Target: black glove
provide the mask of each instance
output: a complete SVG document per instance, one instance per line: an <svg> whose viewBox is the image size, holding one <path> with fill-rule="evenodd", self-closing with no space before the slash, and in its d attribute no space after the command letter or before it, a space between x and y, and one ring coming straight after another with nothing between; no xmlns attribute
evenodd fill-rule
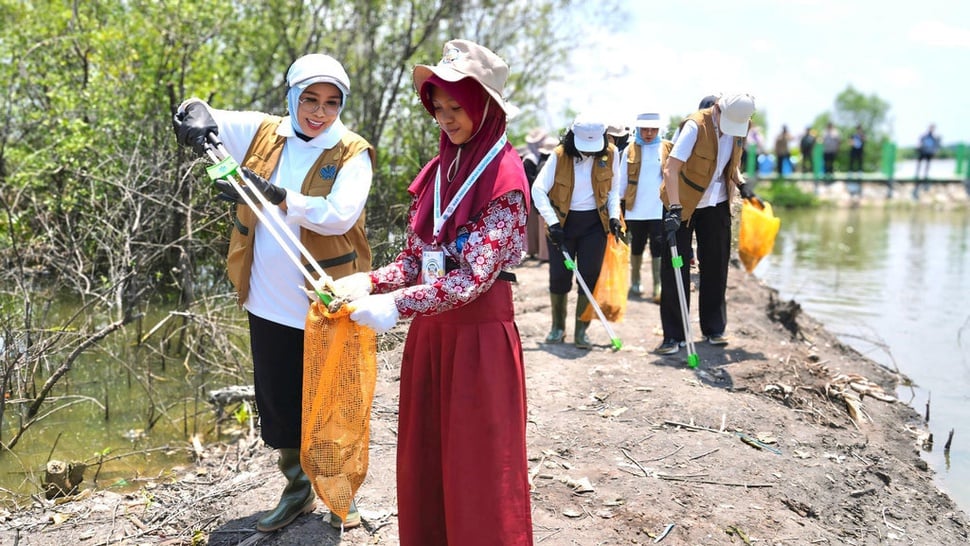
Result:
<svg viewBox="0 0 970 546"><path fill-rule="evenodd" d="M254 189L260 192L272 205L277 205L285 199L286 195L286 190L281 187L272 185L266 180L247 167L242 167L241 171L246 184L244 188L253 200L259 202L252 193Z"/></svg>
<svg viewBox="0 0 970 546"><path fill-rule="evenodd" d="M564 231L560 223L556 222L558 223L548 226L548 234L551 244L557 249L561 249L562 245L564 241L565 237Z"/></svg>
<svg viewBox="0 0 970 546"><path fill-rule="evenodd" d="M740 190L740 194L743 199L755 201L762 208L764 208L764 204L762 200L758 197L748 185L747 183L742 183L739 188Z"/></svg>
<svg viewBox="0 0 970 546"><path fill-rule="evenodd" d="M609 226L611 234L619 241L625 240L625 233L623 232L622 225L621 221L617 218L610 218L609 222Z"/></svg>
<svg viewBox="0 0 970 546"><path fill-rule="evenodd" d="M173 127L179 144L185 146L191 146L194 152L199 156L204 156L206 151L207 137L208 133L218 134L218 126L204 103L196 101L190 103L173 117Z"/></svg>
<svg viewBox="0 0 970 546"><path fill-rule="evenodd" d="M662 222L662 226L668 240L672 242L676 240L676 233L679 229L681 225L681 218L682 206L678 204L674 204L664 211Z"/></svg>
<svg viewBox="0 0 970 546"><path fill-rule="evenodd" d="M237 192L227 180L221 179L217 179L214 183L220 192L217 198L219 200L234 203L238 203L243 201Z"/></svg>

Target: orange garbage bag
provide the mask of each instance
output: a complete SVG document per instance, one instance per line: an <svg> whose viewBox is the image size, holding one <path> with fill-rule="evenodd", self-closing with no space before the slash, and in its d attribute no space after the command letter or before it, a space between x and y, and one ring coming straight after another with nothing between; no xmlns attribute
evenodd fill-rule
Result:
<svg viewBox="0 0 970 546"><path fill-rule="evenodd" d="M760 208L758 204L746 199L742 204L740 223L738 249L740 259L749 273L753 271L762 258L770 254L773 248L775 239L780 227L780 219L774 216L770 203L764 201L764 209Z"/></svg>
<svg viewBox="0 0 970 546"><path fill-rule="evenodd" d="M357 490L365 478L369 461L369 435L370 415L376 381L376 333L350 320L350 310L345 306L332 314L323 303L312 303L307 316L305 331L301 463L317 494L334 514L345 520Z"/></svg>
<svg viewBox="0 0 970 546"><path fill-rule="evenodd" d="M630 247L625 242L617 240L613 235L607 235L608 240L600 273L593 291L593 296L607 320L611 322L620 322L625 313L630 282ZM580 321L591 321L594 316L594 309L590 305L581 313Z"/></svg>

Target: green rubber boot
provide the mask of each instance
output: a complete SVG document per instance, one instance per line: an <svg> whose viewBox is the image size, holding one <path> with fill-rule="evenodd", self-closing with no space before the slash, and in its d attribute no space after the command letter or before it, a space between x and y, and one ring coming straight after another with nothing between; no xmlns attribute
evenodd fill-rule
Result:
<svg viewBox="0 0 970 546"><path fill-rule="evenodd" d="M662 257L652 257L651 260L652 271L653 289L652 299L654 303L660 303L661 299L661 271Z"/></svg>
<svg viewBox="0 0 970 546"><path fill-rule="evenodd" d="M299 515L311 512L314 508L315 495L309 477L303 472L300 462L300 450L296 448L279 449L279 458L278 467L287 480L287 484L284 489L278 505L257 521L256 529L262 532L271 532L286 526L293 522Z"/></svg>
<svg viewBox="0 0 970 546"><path fill-rule="evenodd" d="M550 293L552 318L552 325L550 331L545 340L545 343L563 343L565 336L565 323L567 311L567 298L568 294L560 294Z"/></svg>
<svg viewBox="0 0 970 546"><path fill-rule="evenodd" d="M643 259L643 255L630 255L631 277L631 282L628 294L628 298L638 298L642 296L641 277L641 268Z"/></svg>
<svg viewBox="0 0 970 546"><path fill-rule="evenodd" d="M590 323L589 321L581 321L580 317L590 303L584 292L580 292L577 297L575 323L574 343L577 348L586 349L591 349L592 345L586 334L587 329Z"/></svg>

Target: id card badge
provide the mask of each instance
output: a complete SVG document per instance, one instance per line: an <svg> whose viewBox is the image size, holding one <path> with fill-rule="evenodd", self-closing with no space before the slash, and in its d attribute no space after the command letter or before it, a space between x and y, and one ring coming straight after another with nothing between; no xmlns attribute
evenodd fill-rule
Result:
<svg viewBox="0 0 970 546"><path fill-rule="evenodd" d="M444 252L439 249L424 249L422 256L422 280L424 284L433 284L439 278L445 275L445 261Z"/></svg>

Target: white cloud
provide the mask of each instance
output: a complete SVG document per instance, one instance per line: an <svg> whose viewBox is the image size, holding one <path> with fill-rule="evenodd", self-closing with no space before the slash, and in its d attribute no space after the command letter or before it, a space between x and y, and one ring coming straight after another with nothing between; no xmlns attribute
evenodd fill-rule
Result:
<svg viewBox="0 0 970 546"><path fill-rule="evenodd" d="M911 28L908 36L909 40L917 44L926 45L935 47L958 48L966 48L970 49L970 30L964 28L953 26L940 21L921 21Z"/></svg>

